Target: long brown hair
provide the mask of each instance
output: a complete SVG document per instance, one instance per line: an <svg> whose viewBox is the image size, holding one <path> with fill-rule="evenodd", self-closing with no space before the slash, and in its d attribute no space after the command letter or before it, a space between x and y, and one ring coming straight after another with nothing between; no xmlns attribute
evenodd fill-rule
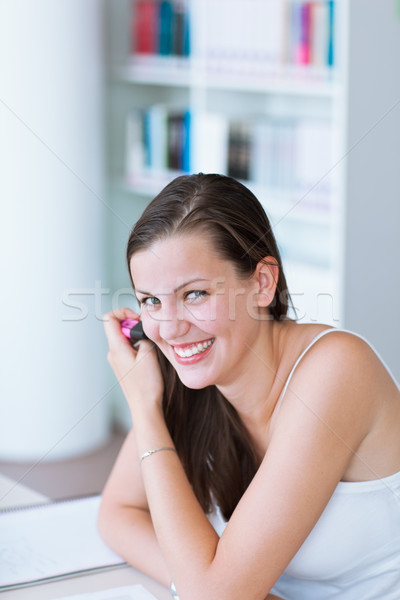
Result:
<svg viewBox="0 0 400 600"><path fill-rule="evenodd" d="M281 320L286 317L290 300L279 251L268 219L263 208L251 191L233 178L211 174L198 174L178 177L166 186L147 207L131 232L127 247L128 269L133 254L149 247L157 241L175 235L201 231L208 234L221 258L231 261L239 276L250 277L254 272L258 263L270 256L280 268L275 296L268 310L272 319ZM225 519L229 518L252 479L259 465L247 430L233 407L214 385L201 389L190 389L180 381L175 370L157 347L158 356L165 384L163 406L166 423L193 489L204 511L209 513L214 502L218 504Z"/></svg>

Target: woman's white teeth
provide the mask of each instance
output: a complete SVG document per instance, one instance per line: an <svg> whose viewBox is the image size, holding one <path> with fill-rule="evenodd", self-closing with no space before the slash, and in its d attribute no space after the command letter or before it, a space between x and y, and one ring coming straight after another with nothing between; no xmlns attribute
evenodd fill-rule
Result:
<svg viewBox="0 0 400 600"><path fill-rule="evenodd" d="M185 349L179 348L174 347L174 351L182 358L190 357L197 354L204 352L214 341L214 339L213 339L200 343L200 342L192 346Z"/></svg>

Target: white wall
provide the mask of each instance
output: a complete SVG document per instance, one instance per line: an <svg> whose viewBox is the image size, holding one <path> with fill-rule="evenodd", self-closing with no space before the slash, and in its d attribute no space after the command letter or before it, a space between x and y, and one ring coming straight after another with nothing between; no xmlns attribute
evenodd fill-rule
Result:
<svg viewBox="0 0 400 600"><path fill-rule="evenodd" d="M400 54L400 15L397 11L395 2L374 0L367 2L363 0L353 0L346 5L352 34L348 40L348 94L346 99L347 135L344 149L347 155L346 197L347 213L347 227L344 241L345 301L345 326L366 336L387 362L396 377L400 381L400 354L398 350L400 331L398 304L400 293L400 246L399 242L400 208L400 80L398 68L398 58ZM371 39L371 31L376 31L376 39Z"/></svg>
<svg viewBox="0 0 400 600"><path fill-rule="evenodd" d="M1 343L0 366L0 456L2 460L35 460L65 457L94 449L106 440L109 428L109 411L106 379L106 347L101 319L102 306L95 306L95 296L87 292L103 279L104 227L108 212L104 199L102 122L103 74L101 4L98 0L12 0L0 0L0 207L0 237L1 297L0 312ZM83 304L82 310L64 304Z"/></svg>

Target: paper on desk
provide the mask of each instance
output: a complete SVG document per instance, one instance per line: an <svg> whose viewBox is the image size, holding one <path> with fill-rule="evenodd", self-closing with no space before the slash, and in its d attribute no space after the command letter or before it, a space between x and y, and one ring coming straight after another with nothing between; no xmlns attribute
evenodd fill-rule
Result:
<svg viewBox="0 0 400 600"><path fill-rule="evenodd" d="M0 588L11 587L41 582L50 579L89 570L103 568L123 564L123 560L109 549L102 541L97 531L96 523L100 500L100 495L61 502L50 503L9 512L0 512Z"/></svg>
<svg viewBox="0 0 400 600"><path fill-rule="evenodd" d="M131 586L126 586L90 593L79 594L56 599L58 600L156 600L156 598L141 585L133 585Z"/></svg>

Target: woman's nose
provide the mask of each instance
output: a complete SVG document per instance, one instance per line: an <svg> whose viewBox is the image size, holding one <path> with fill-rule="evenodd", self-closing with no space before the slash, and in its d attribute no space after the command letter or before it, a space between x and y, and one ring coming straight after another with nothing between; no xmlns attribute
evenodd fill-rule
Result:
<svg viewBox="0 0 400 600"><path fill-rule="evenodd" d="M190 327L190 323L186 320L178 315L175 311L173 313L168 311L168 313L160 314L159 329L159 333L160 337L167 341L176 341L180 338L186 335Z"/></svg>

